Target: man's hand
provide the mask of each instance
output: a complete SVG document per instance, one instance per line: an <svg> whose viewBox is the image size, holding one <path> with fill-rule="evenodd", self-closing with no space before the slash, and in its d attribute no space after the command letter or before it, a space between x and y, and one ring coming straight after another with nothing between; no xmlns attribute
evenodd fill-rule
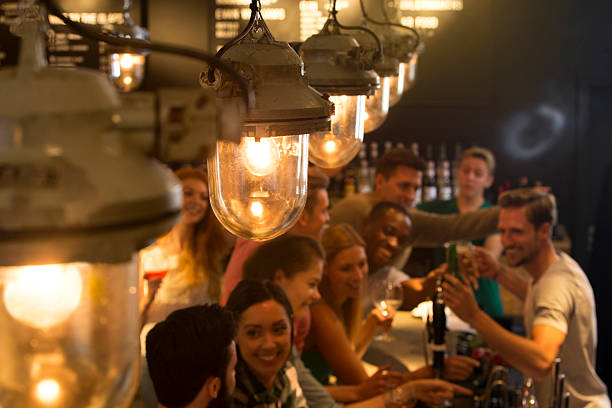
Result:
<svg viewBox="0 0 612 408"><path fill-rule="evenodd" d="M466 280L462 282L450 275L446 275L443 285L445 303L453 310L458 317L468 323L470 323L471 319L476 316L480 309L475 299L472 288L471 288Z"/></svg>
<svg viewBox="0 0 612 408"><path fill-rule="evenodd" d="M495 257L486 249L482 247L474 247L474 255L478 266L478 270L481 276L489 279L496 280L498 276L501 269L501 265Z"/></svg>
<svg viewBox="0 0 612 408"><path fill-rule="evenodd" d="M478 360L466 356L456 355L452 355L445 358L444 365L444 371L443 375L445 379L452 381L459 381L467 379L472 373L475 367L478 367L480 364Z"/></svg>

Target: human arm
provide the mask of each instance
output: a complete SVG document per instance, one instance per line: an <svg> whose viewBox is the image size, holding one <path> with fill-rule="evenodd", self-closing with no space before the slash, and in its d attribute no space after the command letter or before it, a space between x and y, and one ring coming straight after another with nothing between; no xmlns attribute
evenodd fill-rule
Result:
<svg viewBox="0 0 612 408"><path fill-rule="evenodd" d="M445 269L442 266L429 272L426 277L416 278L412 278L402 281L403 295L403 302L400 308L402 310L411 310L419 304L432 296L435 286L437 278L442 274L443 274Z"/></svg>
<svg viewBox="0 0 612 408"><path fill-rule="evenodd" d="M542 380L549 371L562 343L565 339L565 332L553 326L544 324L537 324L533 326L531 339L520 336L505 330L477 306L471 287L448 275L443 285L446 304L463 320L469 324L476 330L486 343L496 350L501 356L522 372L538 381Z"/></svg>
<svg viewBox="0 0 612 408"><path fill-rule="evenodd" d="M360 384L366 380L368 376L361 362L355 353L346 333L343 324L332 309L324 303L320 303L315 305L311 306L311 317L312 321L310 334L312 337L317 348L321 353L334 374L343 384L352 385Z"/></svg>
<svg viewBox="0 0 612 408"><path fill-rule="evenodd" d="M480 247L474 247L474 255L478 266L478 270L481 276L498 282L516 296L524 301L526 296L528 281L517 273L499 262L493 256L488 250Z"/></svg>
<svg viewBox="0 0 612 408"><path fill-rule="evenodd" d="M376 333L378 328L382 328L386 332L390 331L393 321L394 313L389 313L385 316L381 311L374 307L367 315L360 329L358 338L355 345L355 352L359 358L361 358L371 343Z"/></svg>
<svg viewBox="0 0 612 408"><path fill-rule="evenodd" d="M426 247L439 247L445 242L464 239L474 239L494 233L497 229L497 223L499 212L499 207L495 206L462 214L442 215L415 210L410 210L410 216L412 223L412 228L410 234L410 243L415 246Z"/></svg>
<svg viewBox="0 0 612 408"><path fill-rule="evenodd" d="M493 255L495 259L499 259L503 251L503 246L501 242L501 236L498 232L490 235L486 237L484 244L484 248L485 248Z"/></svg>

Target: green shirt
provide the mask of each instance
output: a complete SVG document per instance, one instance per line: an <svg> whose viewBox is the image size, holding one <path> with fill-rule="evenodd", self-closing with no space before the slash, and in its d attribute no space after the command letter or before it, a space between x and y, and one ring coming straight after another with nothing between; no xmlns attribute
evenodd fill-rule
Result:
<svg viewBox="0 0 612 408"><path fill-rule="evenodd" d="M503 316L504 312L500 296L497 282L484 278L478 278L478 284L479 288L474 292L477 302L484 311L493 317L498 317ZM417 206L419 210L439 214L455 214L459 213L456 198L448 200L435 200L421 203ZM444 248L436 248L434 251L434 265L437 266L446 261ZM484 246L485 238L471 240L473 244L479 246ZM479 209L487 208L492 206L491 202L485 201Z"/></svg>

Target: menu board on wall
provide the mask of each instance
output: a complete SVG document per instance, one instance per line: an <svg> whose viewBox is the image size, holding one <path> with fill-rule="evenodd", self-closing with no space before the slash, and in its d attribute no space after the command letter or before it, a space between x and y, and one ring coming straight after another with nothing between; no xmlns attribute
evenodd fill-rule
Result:
<svg viewBox="0 0 612 408"><path fill-rule="evenodd" d="M328 0L262 0L261 5L261 11L265 21L276 39L282 41L304 41L310 36L319 32L327 18L330 5ZM397 21L403 24L416 29L426 37L431 36L438 27L441 20L445 20L448 15L463 9L463 0L396 0L395 4L398 10ZM251 0L215 0L214 12L213 43L211 48L217 50L239 34L248 23L251 12L249 6ZM361 25L363 21L359 0L336 0L336 7L338 18L343 24L354 25ZM366 9L377 6L376 0L374 2L365 0Z"/></svg>
<svg viewBox="0 0 612 408"><path fill-rule="evenodd" d="M81 36L72 32L56 16L49 16L49 22L51 26L47 40L47 54L49 65L59 67L85 67L106 70L106 61L105 44ZM75 21L102 27L107 24L118 24L123 23L122 2L114 0L96 0L87 2L88 9L84 9L74 1L59 1L60 6L66 10L68 17ZM19 16L19 1L0 0L0 66L16 65L18 60L20 39L17 33L18 29L17 24ZM139 4L135 1L131 9L137 12ZM132 18L137 17L137 13L132 13Z"/></svg>

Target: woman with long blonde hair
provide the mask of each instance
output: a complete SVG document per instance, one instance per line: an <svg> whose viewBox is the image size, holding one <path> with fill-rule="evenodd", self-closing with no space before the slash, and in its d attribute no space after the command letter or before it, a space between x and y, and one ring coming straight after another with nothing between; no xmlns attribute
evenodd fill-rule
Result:
<svg viewBox="0 0 612 408"><path fill-rule="evenodd" d="M325 229L321 242L326 254L326 264L322 280L319 286L322 300L311 306L312 326L302 358L315 377L324 384L328 384L328 377L333 373L343 385L357 385L367 382L369 378L361 362L360 358L369 345L378 327L390 328L390 317L383 317L377 310L373 310L363 321L362 316L362 299L368 268L364 241L349 224L339 224ZM376 373L375 378L379 385L378 391L396 383L401 376Z"/></svg>
<svg viewBox="0 0 612 408"><path fill-rule="evenodd" d="M210 209L207 174L198 168L183 168L175 172L181 182L183 190L183 201L180 220L169 233L158 239L154 245L144 250L141 257L145 270L147 255L155 252L162 253L167 265L167 274L163 279L147 314L146 320L152 322L162 320L174 310L196 304L219 301L223 271L223 261L231 248L231 240Z"/></svg>

